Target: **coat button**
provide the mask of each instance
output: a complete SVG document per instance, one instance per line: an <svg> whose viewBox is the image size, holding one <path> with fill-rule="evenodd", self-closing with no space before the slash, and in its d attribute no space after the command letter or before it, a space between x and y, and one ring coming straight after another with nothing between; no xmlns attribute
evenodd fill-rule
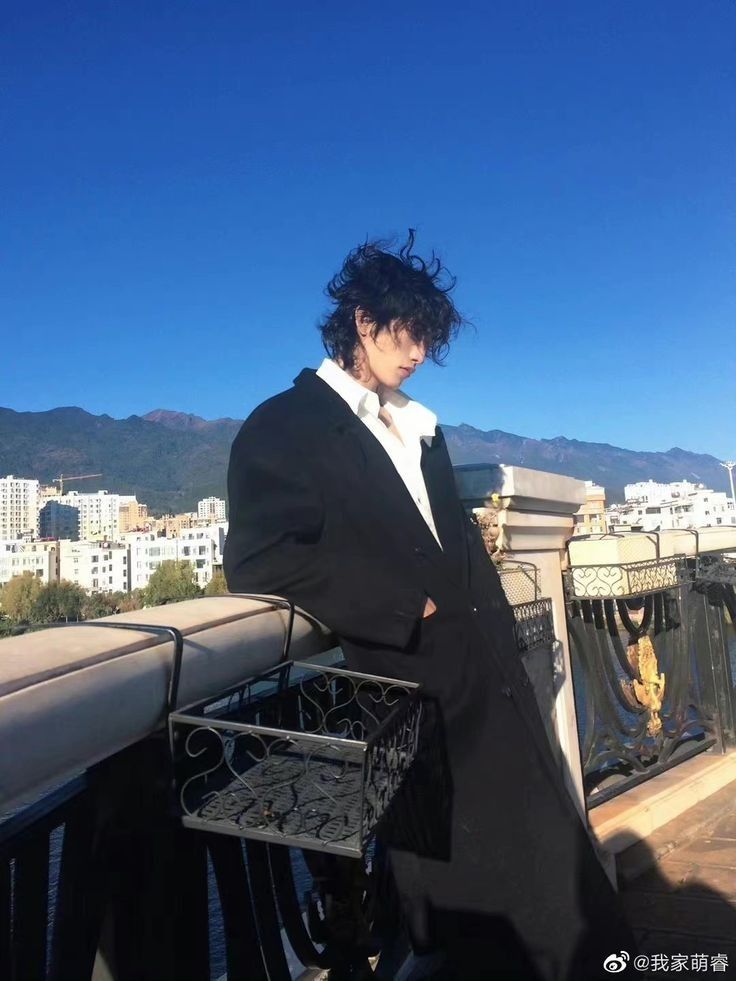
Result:
<svg viewBox="0 0 736 981"><path fill-rule="evenodd" d="M424 550L420 547L416 546L414 550L415 555L420 556L420 557L425 555L425 554Z"/></svg>
<svg viewBox="0 0 736 981"><path fill-rule="evenodd" d="M501 689L502 694L503 694L507 697L511 698L512 696L512 690L510 686L508 685L504 685Z"/></svg>
<svg viewBox="0 0 736 981"><path fill-rule="evenodd" d="M473 606L472 609L473 613L478 613L478 608L475 606Z"/></svg>

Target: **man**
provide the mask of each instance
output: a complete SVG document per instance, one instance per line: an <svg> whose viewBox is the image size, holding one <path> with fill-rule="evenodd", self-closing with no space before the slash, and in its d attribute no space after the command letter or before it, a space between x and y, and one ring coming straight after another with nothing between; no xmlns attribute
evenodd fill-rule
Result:
<svg viewBox="0 0 736 981"><path fill-rule="evenodd" d="M615 897L555 766L533 691L515 646L513 616L477 528L470 522L457 495L445 441L433 412L404 395L399 388L427 359L440 361L462 322L437 259L427 263L413 253L414 235L396 255L374 242L354 249L327 289L334 307L320 326L327 355L318 371L303 369L290 389L260 405L244 424L233 444L228 477L230 527L223 560L229 590L283 595L312 614L336 632L349 666L358 671L419 682L438 723L429 740L450 767L447 782L434 784L424 753L413 797L415 824L429 826L443 804L450 815L446 836L439 832L436 845L393 847L392 862L415 949L443 953L436 978L591 980L607 976L602 966L607 954L634 946Z"/></svg>

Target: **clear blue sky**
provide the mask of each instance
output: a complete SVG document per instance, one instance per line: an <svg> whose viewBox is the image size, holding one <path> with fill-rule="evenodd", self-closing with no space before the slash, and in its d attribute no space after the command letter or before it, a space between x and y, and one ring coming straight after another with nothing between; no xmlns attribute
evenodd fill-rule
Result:
<svg viewBox="0 0 736 981"><path fill-rule="evenodd" d="M407 391L437 410L442 421L541 437L566 436L644 449L684 448L736 457L736 153L736 4L731 0L516 0L454 3L246 2L242 0L29 0L5 5L0 39L2 236L0 279L0 404L21 411L72 405L118 417L162 407L203 415L241 417L323 356L315 324L326 306L322 289L348 249L367 237L419 229L418 246L437 249L458 277L457 302L477 326L459 341L445 368L424 367Z"/></svg>

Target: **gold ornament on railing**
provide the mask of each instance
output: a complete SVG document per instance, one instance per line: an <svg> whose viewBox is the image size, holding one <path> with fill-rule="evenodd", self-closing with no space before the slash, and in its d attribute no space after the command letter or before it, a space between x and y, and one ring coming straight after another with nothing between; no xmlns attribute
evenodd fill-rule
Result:
<svg viewBox="0 0 736 981"><path fill-rule="evenodd" d="M665 689L665 674L659 672L657 658L651 639L647 636L643 636L636 642L627 647L627 657L633 669L637 671L641 681L634 679L629 686L638 703L649 710L649 719L647 723L647 734L653 737L661 732L662 724L659 714L662 708Z"/></svg>

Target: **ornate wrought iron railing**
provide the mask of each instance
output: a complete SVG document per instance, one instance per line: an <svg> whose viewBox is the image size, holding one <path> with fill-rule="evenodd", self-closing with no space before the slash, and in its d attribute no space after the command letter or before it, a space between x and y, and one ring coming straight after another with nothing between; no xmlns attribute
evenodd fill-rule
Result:
<svg viewBox="0 0 736 981"><path fill-rule="evenodd" d="M288 981L307 967L332 969L332 978L353 977L355 971L368 970L369 958L382 950L382 971L397 971L407 952L402 936L400 912L380 848L372 848L364 862L221 835L185 830L172 809L168 778L169 754L164 735L152 737L107 760L0 825L0 977L13 981L82 981L92 977L95 959L103 958L112 977L159 981L163 978L204 981L227 974L229 981L258 979Z"/></svg>
<svg viewBox="0 0 736 981"><path fill-rule="evenodd" d="M0 979L11 981L86 981L93 976L96 961L104 961L110 977L146 980L209 981L227 975L229 981L290 981L306 969L329 969L331 981L371 975L384 981L395 977L410 951L400 908L381 843L372 844L362 860L184 828L175 807L169 745L162 730L93 766L36 803L0 822ZM520 655L544 646L555 640L549 599L515 605Z"/></svg>
<svg viewBox="0 0 736 981"><path fill-rule="evenodd" d="M698 585L692 562L677 557L618 565L576 566L564 574L570 642L584 781L589 807L600 803L690 757L705 750L723 751L734 735L727 672L728 651L723 644L713 643L711 635L712 617L703 588Z"/></svg>
<svg viewBox="0 0 736 981"><path fill-rule="evenodd" d="M555 635L552 610L552 603L550 599L545 598L514 605L513 609L516 623L516 636L519 652L523 654L542 647L548 647L555 643Z"/></svg>
<svg viewBox="0 0 736 981"><path fill-rule="evenodd" d="M726 741L731 745L736 745L736 555L707 554L698 557L695 567L695 592L699 595L700 615L703 624L702 628L711 650L716 681L716 693Z"/></svg>
<svg viewBox="0 0 736 981"><path fill-rule="evenodd" d="M566 594L571 598L589 599L606 597L631 598L647 595L689 581L691 577L686 560L679 557L663 559L654 559L628 563L578 566L573 566L565 575Z"/></svg>

